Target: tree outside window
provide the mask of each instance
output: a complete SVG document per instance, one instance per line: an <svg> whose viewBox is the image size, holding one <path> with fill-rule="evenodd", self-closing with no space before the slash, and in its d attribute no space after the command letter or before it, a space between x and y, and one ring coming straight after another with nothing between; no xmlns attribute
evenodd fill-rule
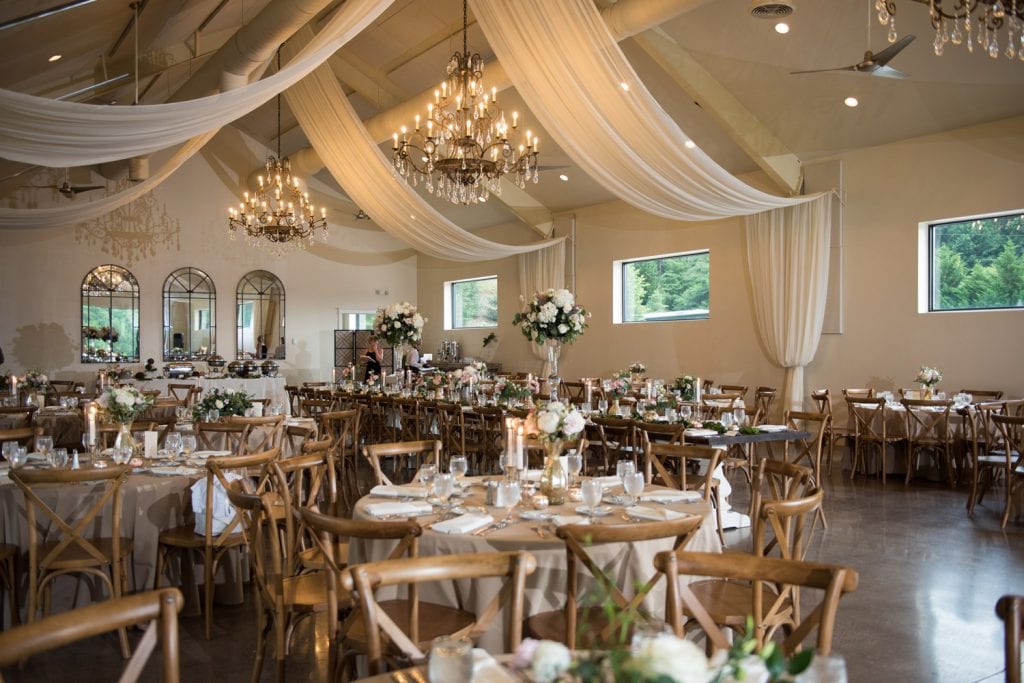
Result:
<svg viewBox="0 0 1024 683"><path fill-rule="evenodd" d="M647 322L700 319L709 318L709 277L710 255L707 250L693 253L669 255L621 262L622 304L622 322Z"/></svg>
<svg viewBox="0 0 1024 683"><path fill-rule="evenodd" d="M470 328L497 327L498 323L497 288L497 277L491 277L449 282L450 292L451 329Z"/></svg>
<svg viewBox="0 0 1024 683"><path fill-rule="evenodd" d="M1020 308L1024 307L1024 212L999 216L934 224L929 226L930 261L930 293L929 310L938 311Z"/></svg>

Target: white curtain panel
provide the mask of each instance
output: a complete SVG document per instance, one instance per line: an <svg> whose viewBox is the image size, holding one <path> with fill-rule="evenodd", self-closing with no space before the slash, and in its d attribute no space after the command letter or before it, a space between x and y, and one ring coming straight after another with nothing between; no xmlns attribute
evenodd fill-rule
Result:
<svg viewBox="0 0 1024 683"><path fill-rule="evenodd" d="M522 302L530 301L536 293L550 288L557 289L565 287L565 243L563 241L548 248L520 255L518 260L520 297ZM531 350L534 356L543 361L541 376L546 377L550 372L545 346L531 343Z"/></svg>
<svg viewBox="0 0 1024 683"><path fill-rule="evenodd" d="M646 212L672 219L696 221L754 213L808 201L809 197L780 198L752 188L728 173L698 148L686 148L687 136L649 93L618 46L592 0L470 0L473 11L497 57L532 112L563 149L585 172L621 199Z"/></svg>
<svg viewBox="0 0 1024 683"><path fill-rule="evenodd" d="M505 245L481 238L457 226L429 205L397 172L372 139L348 101L338 81L328 66L322 66L284 93L289 105L324 164L354 203L367 212L378 226L429 256L454 261L476 261L497 259L545 248L559 242L564 238L520 246Z"/></svg>
<svg viewBox="0 0 1024 683"><path fill-rule="evenodd" d="M322 30L308 43L288 66L272 76L235 90L189 101L150 105L124 106L106 106L58 101L0 89L0 158L52 167L88 165L143 155L178 144L219 128L249 113L304 77L360 32L392 4L393 0L348 0Z"/></svg>
<svg viewBox="0 0 1024 683"><path fill-rule="evenodd" d="M760 213L746 218L747 257L758 333L771 361L786 369L785 387L782 395L786 409L802 410L804 395L803 369L813 360L821 336L827 292L829 265L831 194L825 194L810 202L797 206Z"/></svg>

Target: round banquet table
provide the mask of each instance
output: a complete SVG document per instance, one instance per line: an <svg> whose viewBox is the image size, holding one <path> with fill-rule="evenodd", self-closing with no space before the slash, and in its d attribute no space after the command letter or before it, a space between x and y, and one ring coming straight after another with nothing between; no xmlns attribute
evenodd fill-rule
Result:
<svg viewBox="0 0 1024 683"><path fill-rule="evenodd" d="M516 524L481 535L440 533L430 530L429 525L438 519L438 515L425 515L416 519L425 529L419 543L419 555L424 556L519 550L527 550L537 558L537 570L526 579L524 616L564 607L566 579L566 552L563 542L556 537L553 523L520 519ZM655 541L603 544L592 549L591 554L620 586L629 587L640 581L645 582L654 575L653 560L656 553L672 549L673 538ZM461 607L479 613L500 589L503 581L495 579L423 585L420 596L427 601ZM703 516L704 521L687 546L690 551L721 552L713 511L709 504L698 501L663 505L650 502L645 505ZM396 541L350 539L349 564L386 559L396 545ZM477 645L491 652L502 652L505 647L504 631L507 619L502 611ZM480 478L470 477L462 503L466 507L483 507L484 490ZM648 594L643 606L653 615L663 617L665 594L663 582L659 582ZM369 495L357 501L353 511L353 519L370 520L377 519L366 512L366 504L396 499ZM625 524L622 506L607 504L613 513L591 520L596 524ZM571 502L561 506L552 506L548 510L557 515L572 515L579 502ZM584 593L594 585L591 577L586 575L581 578L581 589ZM488 507L486 511L498 520L505 514L503 509ZM610 493L621 493L621 487L612 487ZM648 486L646 492L664 487Z"/></svg>
<svg viewBox="0 0 1024 683"><path fill-rule="evenodd" d="M162 476L139 472L130 475L123 486L121 535L134 541L129 577L129 589L146 590L152 587L160 531L178 526L191 516L191 485L205 474L205 470L193 468L192 473ZM0 541L18 546L27 552L28 540L25 500L21 491L9 478L8 469L0 469ZM51 485L40 497L57 512L66 516L83 509L98 493L99 485ZM60 578L54 583L52 612L56 613L92 602L91 579ZM163 577L162 584L180 586L186 598L185 612L198 614L200 602L195 579L202 580L202 567L193 568L190 563L182 563L182 576ZM242 577L235 576L234 562L222 562L218 574L217 600L224 603L239 603L242 599ZM103 533L110 533L110 503L99 515ZM23 608L26 603L27 558L22 569L22 585L19 592ZM51 523L39 530L44 538L54 529ZM171 562L171 571L177 572L178 562ZM10 618L5 609L0 619ZM99 588L99 595L105 596L105 589ZM37 522L43 518L37 509Z"/></svg>

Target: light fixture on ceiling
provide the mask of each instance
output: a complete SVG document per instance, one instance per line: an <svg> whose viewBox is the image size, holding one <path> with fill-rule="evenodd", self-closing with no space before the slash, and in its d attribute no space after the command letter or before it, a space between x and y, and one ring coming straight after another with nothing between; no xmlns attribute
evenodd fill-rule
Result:
<svg viewBox="0 0 1024 683"><path fill-rule="evenodd" d="M569 179L569 177L565 174L560 174L558 178L564 182L567 182Z"/></svg>
<svg viewBox="0 0 1024 683"><path fill-rule="evenodd" d="M52 63L57 61L61 59L63 55L59 54L53 54L55 55L51 55L48 59L48 62Z"/></svg>
<svg viewBox="0 0 1024 683"><path fill-rule="evenodd" d="M774 29L777 33L784 35L789 33L790 29L789 24L785 22L779 22L775 24Z"/></svg>
<svg viewBox="0 0 1024 683"><path fill-rule="evenodd" d="M410 132L403 125L401 132L393 134L393 165L414 186L423 181L427 190L456 204L473 204L486 201L491 193L500 194L500 179L504 176L511 178L523 189L528 181L538 182L537 139L528 130L518 145L509 139L509 134L518 130L518 114L514 112L510 126L497 102L496 88L486 91L483 84L483 59L478 53L470 54L468 50L468 6L463 0L463 50L453 54L446 67L447 75L435 93L434 102L428 104L424 130L420 115L416 116L414 130Z"/></svg>
<svg viewBox="0 0 1024 683"><path fill-rule="evenodd" d="M326 239L327 233L326 208L320 208L320 216L316 215L315 207L309 202L308 192L304 193L300 188L299 179L292 176L288 158L281 156L281 94L276 97L277 112L277 155L268 157L266 164L266 177L258 176L258 186L254 192L244 192L244 199L237 209L229 207L229 230L232 238L242 232L250 245L264 248L279 255L289 248L307 249L318 237ZM280 51L278 51L277 67L280 71Z"/></svg>
<svg viewBox="0 0 1024 683"><path fill-rule="evenodd" d="M852 96L845 97L844 104L849 107L853 108L858 106L859 102L857 98Z"/></svg>
<svg viewBox="0 0 1024 683"><path fill-rule="evenodd" d="M933 47L935 54L941 56L947 44L959 45L964 44L969 52L973 53L976 44L993 59L998 59L1000 52L1000 31L1006 27L1003 55L1012 61L1016 56L1024 62L1024 0L947 0L944 6L943 0L912 0L929 6L930 19L935 32ZM874 6L881 24L888 27L888 41L895 42L898 36L895 25L896 0L875 0ZM976 29L971 29L974 22L978 23Z"/></svg>
<svg viewBox="0 0 1024 683"><path fill-rule="evenodd" d="M691 140L687 140L684 142L684 146L688 149L693 149L696 147L696 143L695 143Z"/></svg>

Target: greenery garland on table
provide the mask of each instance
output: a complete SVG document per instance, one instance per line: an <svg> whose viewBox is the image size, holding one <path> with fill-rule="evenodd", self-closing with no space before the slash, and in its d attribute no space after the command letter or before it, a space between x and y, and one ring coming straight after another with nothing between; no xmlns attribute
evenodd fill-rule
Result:
<svg viewBox="0 0 1024 683"><path fill-rule="evenodd" d="M102 410L107 422L116 422L122 424L128 424L132 422L141 414L150 408L154 402L154 397L143 394L135 388L130 386L115 387L111 386L106 389L96 401Z"/></svg>
<svg viewBox="0 0 1024 683"><path fill-rule="evenodd" d="M200 400L195 403L192 410L193 420L197 422L204 421L209 412L215 410L219 412L220 417L233 416L244 416L249 409L253 407L253 402L250 395L242 389L235 390L214 388Z"/></svg>

